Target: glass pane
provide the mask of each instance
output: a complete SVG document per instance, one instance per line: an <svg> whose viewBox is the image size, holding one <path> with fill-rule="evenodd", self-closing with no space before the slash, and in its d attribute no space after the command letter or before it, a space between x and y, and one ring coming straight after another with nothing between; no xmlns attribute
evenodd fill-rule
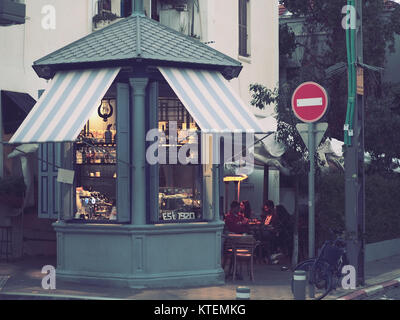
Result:
<svg viewBox="0 0 400 320"><path fill-rule="evenodd" d="M248 56L247 35L247 0L239 0L239 23L238 21L239 29L239 54L243 56Z"/></svg>
<svg viewBox="0 0 400 320"><path fill-rule="evenodd" d="M116 133L116 101L114 97L104 97L101 104L89 119L79 136L77 141L74 145L74 158L76 191L76 210L74 218L85 221L105 221L117 219L116 202L116 164L117 160L116 149L117 138Z"/></svg>
<svg viewBox="0 0 400 320"><path fill-rule="evenodd" d="M99 13L100 13L104 10L111 11L111 0L99 0L98 3Z"/></svg>
<svg viewBox="0 0 400 320"><path fill-rule="evenodd" d="M199 170L199 166L195 165L160 165L159 186L160 184L159 191L159 219L163 221L172 221L202 219L201 202L201 176Z"/></svg>
<svg viewBox="0 0 400 320"><path fill-rule="evenodd" d="M179 222L198 219L202 219L202 166L189 161L189 165L180 163L179 159L176 159L176 164L159 164L159 221L168 222ZM159 101L158 119L159 129L164 135L162 140L162 145L166 151L168 161L171 161L170 157L170 153L178 154L182 147L190 143L194 148L190 150L195 152L185 154L192 157L190 159L198 158L199 145L194 142L198 130L198 126L177 97L161 97Z"/></svg>

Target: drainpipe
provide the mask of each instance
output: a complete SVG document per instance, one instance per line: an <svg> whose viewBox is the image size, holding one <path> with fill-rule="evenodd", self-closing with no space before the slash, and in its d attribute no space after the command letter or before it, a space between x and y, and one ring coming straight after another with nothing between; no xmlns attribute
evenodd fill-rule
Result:
<svg viewBox="0 0 400 320"><path fill-rule="evenodd" d="M356 30L349 28L346 31L346 41L348 64L348 100L346 117L345 128L344 127L345 132L344 141L345 145L350 146L352 145L353 130L354 116L354 110L356 101L356 53L355 44ZM347 0L348 8L355 8L355 0Z"/></svg>

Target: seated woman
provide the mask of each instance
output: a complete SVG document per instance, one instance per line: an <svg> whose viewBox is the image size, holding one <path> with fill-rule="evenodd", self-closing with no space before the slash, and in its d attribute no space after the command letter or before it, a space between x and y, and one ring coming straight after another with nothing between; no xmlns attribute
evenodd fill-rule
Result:
<svg viewBox="0 0 400 320"><path fill-rule="evenodd" d="M252 214L251 205L250 207L250 202L248 200L244 200L240 202L240 212L245 218L250 219L251 219Z"/></svg>
<svg viewBox="0 0 400 320"><path fill-rule="evenodd" d="M263 212L261 215L262 223L261 240L262 242L263 252L262 252L264 260L270 262L275 263L275 258L278 247L279 223L279 219L276 213L274 204L272 200L267 200L262 208Z"/></svg>
<svg viewBox="0 0 400 320"><path fill-rule="evenodd" d="M248 219L239 213L240 211L240 205L238 201L234 200L231 204L230 206L230 210L225 216L225 224L228 231L235 233L247 233L248 231Z"/></svg>
<svg viewBox="0 0 400 320"><path fill-rule="evenodd" d="M237 200L233 200L230 206L230 211L226 214L224 219L225 223L226 231L234 233L249 233L248 220L244 215L240 213L240 204ZM237 270L236 279L242 279L241 270ZM230 274L232 272L231 268L233 266L231 262L230 270ZM224 259L223 266L225 263L225 257ZM225 247L225 244L222 245ZM232 257L231 260L232 263Z"/></svg>
<svg viewBox="0 0 400 320"><path fill-rule="evenodd" d="M283 205L276 205L276 213L278 217L278 224L277 228L278 234L278 245L282 253L290 257L292 253L293 243L293 233L294 225L292 217Z"/></svg>
<svg viewBox="0 0 400 320"><path fill-rule="evenodd" d="M277 217L275 211L275 206L273 201L271 200L267 200L264 205L262 209L261 219L263 225L272 227L276 226L277 222Z"/></svg>

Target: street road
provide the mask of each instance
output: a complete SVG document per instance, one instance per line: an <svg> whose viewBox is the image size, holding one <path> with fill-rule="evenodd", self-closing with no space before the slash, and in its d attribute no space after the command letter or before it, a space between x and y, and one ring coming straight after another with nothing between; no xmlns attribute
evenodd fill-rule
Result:
<svg viewBox="0 0 400 320"><path fill-rule="evenodd" d="M398 286L398 287L380 292L379 294L368 297L362 300L400 300L400 286Z"/></svg>

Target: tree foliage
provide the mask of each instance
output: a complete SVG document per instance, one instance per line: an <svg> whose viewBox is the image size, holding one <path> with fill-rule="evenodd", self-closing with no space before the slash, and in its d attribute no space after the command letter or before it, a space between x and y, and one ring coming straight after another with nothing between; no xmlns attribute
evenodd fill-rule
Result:
<svg viewBox="0 0 400 320"><path fill-rule="evenodd" d="M295 34L287 24L280 24L279 27L279 50L280 58L285 57L291 57L296 48L296 38Z"/></svg>
<svg viewBox="0 0 400 320"><path fill-rule="evenodd" d="M365 201L365 239L367 243L371 243L398 238L400 237L400 221L398 213L398 209L400 205L400 199L397 195L400 185L400 175L379 174L375 173L366 176ZM344 173L329 173L319 178L317 185L318 197L316 202L317 242L317 246L321 246L325 240L329 239L329 229L345 230L345 212L343 204L345 200Z"/></svg>
<svg viewBox="0 0 400 320"><path fill-rule="evenodd" d="M306 81L314 81L319 83L327 89L329 97L329 110L322 120L329 123L326 137L332 137L343 141L343 126L345 122L347 103L347 68L327 77L326 69L338 63L347 63L346 36L342 24L343 19L342 8L348 2L344 0L315 1L309 0L282 0L281 2L296 17L301 17L303 21L303 32L306 36L300 41L293 37L293 33L287 25L280 26L280 68L288 70L288 59L296 48L301 53L300 67L288 73L286 80L280 82L278 91L257 85L251 87L254 105L262 109L267 104L275 102L277 106L278 122L278 132L280 140L288 146L288 152L285 156L290 163L301 167L306 151L300 137L294 127L298 120L294 117L291 107L291 96L297 86ZM367 69L364 71L365 95L365 148L371 155L371 170L388 170L392 168L392 158L400 158L400 144L392 142L399 141L399 134L396 128L400 127L400 85L383 82L382 74ZM400 4L389 10L385 8L383 0L363 0L363 53L364 63L372 66L385 67L386 52L394 52L395 36L400 34Z"/></svg>

